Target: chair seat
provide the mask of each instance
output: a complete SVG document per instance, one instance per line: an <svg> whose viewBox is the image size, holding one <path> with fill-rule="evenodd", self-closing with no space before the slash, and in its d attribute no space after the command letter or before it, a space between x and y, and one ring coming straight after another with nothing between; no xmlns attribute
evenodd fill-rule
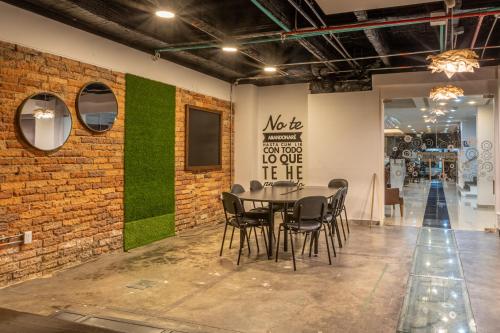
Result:
<svg viewBox="0 0 500 333"><path fill-rule="evenodd" d="M322 224L321 222L314 220L302 220L300 224L300 229L298 224L293 222L287 223L286 226L287 228L292 230L295 231L306 231L304 232L314 231L320 229Z"/></svg>
<svg viewBox="0 0 500 333"><path fill-rule="evenodd" d="M238 225L236 222L235 218L231 218L229 221L229 224L235 227L243 227L243 226L248 227L255 227L263 225L267 225L267 221L262 221L255 218L247 217L243 217L239 219L241 225L239 226Z"/></svg>
<svg viewBox="0 0 500 333"><path fill-rule="evenodd" d="M252 219L267 220L268 220L269 216L269 209L266 207L258 207L245 212L245 216Z"/></svg>

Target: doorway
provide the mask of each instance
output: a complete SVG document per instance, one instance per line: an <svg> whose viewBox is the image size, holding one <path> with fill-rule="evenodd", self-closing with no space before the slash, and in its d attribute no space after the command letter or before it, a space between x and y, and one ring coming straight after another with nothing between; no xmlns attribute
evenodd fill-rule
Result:
<svg viewBox="0 0 500 333"><path fill-rule="evenodd" d="M441 219L442 223L452 223L453 229L472 230L496 229L495 196L494 97L489 95L471 95L451 100L436 102L426 97L384 100L384 118L385 218L384 223L388 225L425 226L428 215L434 213L428 204L432 196L440 196L444 202L435 204L435 209L447 208L446 213L448 218Z"/></svg>

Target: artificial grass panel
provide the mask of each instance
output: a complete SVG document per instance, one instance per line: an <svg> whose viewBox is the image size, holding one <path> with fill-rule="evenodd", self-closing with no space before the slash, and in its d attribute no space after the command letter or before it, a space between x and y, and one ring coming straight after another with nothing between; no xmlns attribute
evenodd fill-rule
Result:
<svg viewBox="0 0 500 333"><path fill-rule="evenodd" d="M124 238L124 248L127 250L138 247L166 238L175 234L174 219L174 213L125 223Z"/></svg>
<svg viewBox="0 0 500 333"><path fill-rule="evenodd" d="M129 223L133 221L146 219L152 217L173 213L175 208L175 150L175 87L129 74L126 76L125 137L125 190L124 194L125 222ZM173 219L169 221L173 228Z"/></svg>

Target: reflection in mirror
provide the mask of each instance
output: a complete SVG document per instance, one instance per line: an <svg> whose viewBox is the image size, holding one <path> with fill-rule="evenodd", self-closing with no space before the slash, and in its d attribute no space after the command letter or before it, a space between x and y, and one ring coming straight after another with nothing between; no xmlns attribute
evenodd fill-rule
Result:
<svg viewBox="0 0 500 333"><path fill-rule="evenodd" d="M18 122L19 128L24 139L34 148L45 151L51 151L60 147L65 143L69 136L71 131L72 123L71 115L65 103L58 97L50 93L39 93L26 99L20 107L18 111Z"/></svg>
<svg viewBox="0 0 500 333"><path fill-rule="evenodd" d="M90 130L98 132L102 132L110 130L114 123L118 113L118 106L116 98L113 92L109 87L102 83L96 82L92 82L83 87L77 99L77 105L78 115L82 123Z"/></svg>

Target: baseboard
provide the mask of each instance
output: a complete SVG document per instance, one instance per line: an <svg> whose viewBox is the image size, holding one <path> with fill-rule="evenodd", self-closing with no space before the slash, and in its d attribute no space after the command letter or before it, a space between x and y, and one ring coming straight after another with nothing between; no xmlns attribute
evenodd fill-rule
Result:
<svg viewBox="0 0 500 333"><path fill-rule="evenodd" d="M477 208L482 209L494 209L495 207L495 205L479 205L478 203Z"/></svg>
<svg viewBox="0 0 500 333"><path fill-rule="evenodd" d="M380 221L361 220L360 220L349 220L349 223L352 223L356 225L363 226L378 226L380 225Z"/></svg>

